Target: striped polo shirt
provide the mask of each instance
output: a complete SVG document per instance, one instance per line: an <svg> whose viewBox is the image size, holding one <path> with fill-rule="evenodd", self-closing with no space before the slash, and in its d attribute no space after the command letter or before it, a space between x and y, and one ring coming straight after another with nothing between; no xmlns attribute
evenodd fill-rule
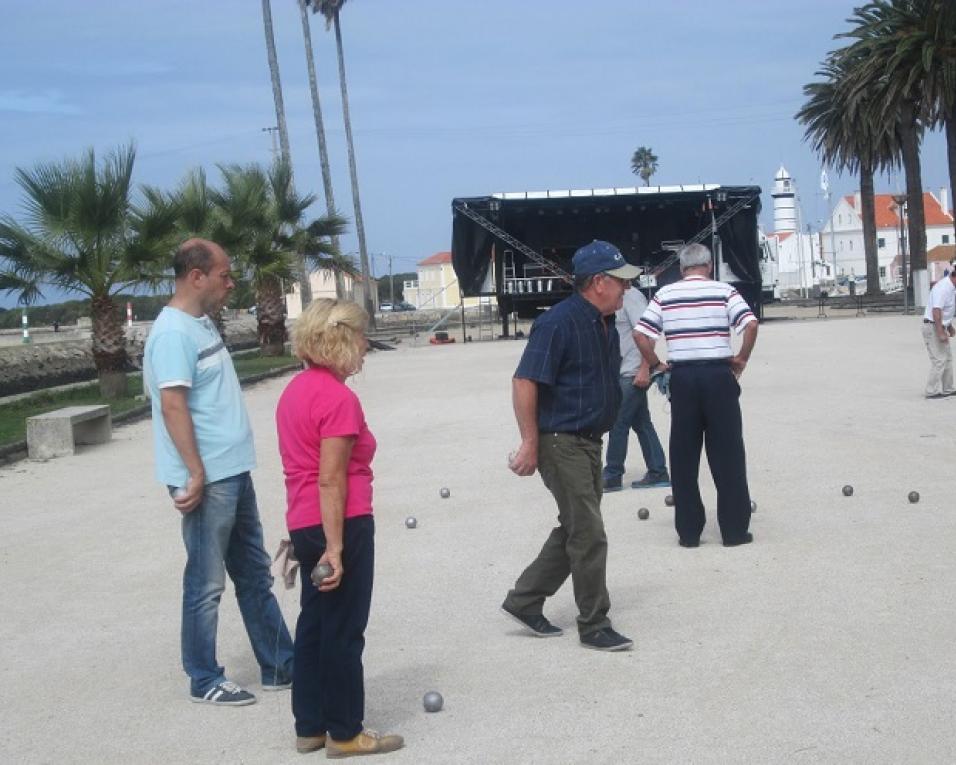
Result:
<svg viewBox="0 0 956 765"><path fill-rule="evenodd" d="M730 338L731 326L738 335L748 323L757 320L748 304L732 286L700 276L693 275L659 289L634 329L655 340L663 333L667 344L668 358L670 362L729 358L733 356Z"/></svg>

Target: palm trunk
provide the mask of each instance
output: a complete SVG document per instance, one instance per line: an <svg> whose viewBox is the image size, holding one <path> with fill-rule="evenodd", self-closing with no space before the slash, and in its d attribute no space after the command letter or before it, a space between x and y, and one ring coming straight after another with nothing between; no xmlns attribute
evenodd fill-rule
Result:
<svg viewBox="0 0 956 765"><path fill-rule="evenodd" d="M262 0L262 7L266 44L275 105L277 124L283 161L292 168L290 146L284 110L284 104L274 36L270 0ZM311 302L312 297L310 280L304 256L299 256L297 264L301 300L303 309Z"/></svg>
<svg viewBox="0 0 956 765"><path fill-rule="evenodd" d="M101 393L104 398L119 398L125 396L127 391L126 366L127 356L125 348L125 333L119 313L116 306L107 294L92 297L91 304L92 336L92 348L94 360L98 375Z"/></svg>
<svg viewBox="0 0 956 765"><path fill-rule="evenodd" d="M281 285L278 279L274 277L263 277L257 288L257 326L260 351L263 356L278 356L283 354L286 337L286 333L283 298Z"/></svg>
<svg viewBox="0 0 956 765"><path fill-rule="evenodd" d="M919 150L919 136L916 129L916 112L914 104L908 103L903 106L900 123L900 129L902 149L902 158L906 179L908 231L909 241L909 262L912 271L926 271L926 242L925 219Z"/></svg>
<svg viewBox="0 0 956 765"><path fill-rule="evenodd" d="M310 25L305 0L299 0L299 6L301 18L312 102L320 159L320 163L325 195L327 215L332 216L335 212L335 207L329 160L314 62ZM331 239L337 250L340 244L336 235Z"/></svg>
<svg viewBox="0 0 956 765"><path fill-rule="evenodd" d="M874 174L872 165L861 161L860 167L861 210L867 279L867 295L871 296L882 294L880 283L878 251L875 214Z"/></svg>
<svg viewBox="0 0 956 765"><path fill-rule="evenodd" d="M343 48L340 27L339 13L337 9L334 16L334 28L336 41L344 124L346 133L356 230L359 244L361 270L364 283L363 296L363 305L369 316L370 326L375 327L375 318L371 295L372 285L359 192L357 172L351 126Z"/></svg>
<svg viewBox="0 0 956 765"><path fill-rule="evenodd" d="M948 116L945 121L945 129L950 182L950 187L951 195L956 196L956 109L954 109L954 113ZM956 215L954 215L954 231L956 231ZM956 209L956 203L952 206Z"/></svg>

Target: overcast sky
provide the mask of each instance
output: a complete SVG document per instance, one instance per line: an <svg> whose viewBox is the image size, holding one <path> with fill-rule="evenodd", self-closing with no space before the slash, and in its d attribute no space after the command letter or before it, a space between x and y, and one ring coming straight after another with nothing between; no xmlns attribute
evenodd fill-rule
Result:
<svg viewBox="0 0 956 765"><path fill-rule="evenodd" d="M792 117L802 103L802 91L857 2L853 0L675 0L664 4L645 0L350 0L341 14L355 143L369 251L394 256L394 271L413 271L416 262L451 245L451 198L505 191L631 186L641 182L630 171L630 156L639 145L651 146L661 163L652 183L759 184L766 192L780 163L786 164L801 190L805 221L815 224L827 214L819 189L820 168ZM275 118L259 0L165 0L151 3L44 0L0 0L5 33L0 52L0 213L21 216L21 192L13 180L14 168L77 155L90 145L102 152L132 139L138 147L136 182L174 187L189 169L204 165L215 181L217 163L269 162ZM293 160L299 189L323 193L297 0L273 0L272 6ZM312 17L312 33L338 208L353 217L333 36L320 17ZM935 192L948 183L943 137L930 134L923 147L924 187ZM830 173L835 193L851 193L857 180ZM762 220L769 229L773 210L765 193ZM896 190L896 178L878 181L878 191ZM358 250L354 235L342 240L345 251ZM377 275L388 270L383 257L374 258ZM15 298L3 293L0 306L13 306Z"/></svg>

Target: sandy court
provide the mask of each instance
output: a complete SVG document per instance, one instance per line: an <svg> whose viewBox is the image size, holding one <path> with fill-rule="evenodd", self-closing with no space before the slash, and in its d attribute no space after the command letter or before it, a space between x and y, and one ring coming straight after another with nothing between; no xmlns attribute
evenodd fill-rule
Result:
<svg viewBox="0 0 956 765"><path fill-rule="evenodd" d="M380 761L397 763L764 762L952 762L956 757L956 731L953 727L956 615L952 606L956 529L951 498L956 400L926 401L921 396L927 365L917 316L766 322L741 386L756 544L730 550L718 544L712 483L702 464L709 521L699 550L679 549L663 490L623 491L603 501L610 546L608 577L614 626L635 640L635 650L624 655L588 652L577 644L570 584L546 605L547 616L567 630L563 638L543 641L524 636L497 609L508 587L537 551L554 521L555 507L538 477L519 479L506 470L506 456L518 443L510 402L510 377L524 344L520 341L409 347L370 356L355 384L380 447L374 464L377 531L376 585L366 653L367 725L405 734L407 748ZM0 468L1 643L0 762L307 762L293 747L289 694L259 693L258 674L230 588L222 600L218 654L230 677L258 694L259 704L233 710L190 704L179 658L179 616L183 552L177 515L153 477L150 423L116 428L112 443L47 463L20 462ZM273 551L283 531L284 493L272 417L285 377L246 390L260 457L255 477L268 548ZM652 392L652 416L666 446L668 419L662 398ZM445 711L425 715L420 698L430 688L444 693ZM297 591L276 591L291 627L297 612ZM642 475L640 452L632 435L626 481ZM637 520L639 506L650 508L650 520ZM856 488L852 499L841 496L845 482ZM405 529L407 515L417 516L418 529ZM920 503L908 504L908 491L920 491Z"/></svg>

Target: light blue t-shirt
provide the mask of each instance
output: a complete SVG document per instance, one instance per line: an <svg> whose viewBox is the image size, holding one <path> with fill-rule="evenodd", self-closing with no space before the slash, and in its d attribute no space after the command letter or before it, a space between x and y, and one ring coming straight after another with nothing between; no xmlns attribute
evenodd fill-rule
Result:
<svg viewBox="0 0 956 765"><path fill-rule="evenodd" d="M189 388L187 399L200 455L205 468L207 484L252 470L256 466L253 436L237 376L229 353L213 322L207 317L196 318L178 309L166 306L153 324L144 348L144 381L152 401L152 416L157 477L160 482L173 486L184 486L188 478L188 471L167 431L161 409L160 392L162 388L181 386Z"/></svg>

